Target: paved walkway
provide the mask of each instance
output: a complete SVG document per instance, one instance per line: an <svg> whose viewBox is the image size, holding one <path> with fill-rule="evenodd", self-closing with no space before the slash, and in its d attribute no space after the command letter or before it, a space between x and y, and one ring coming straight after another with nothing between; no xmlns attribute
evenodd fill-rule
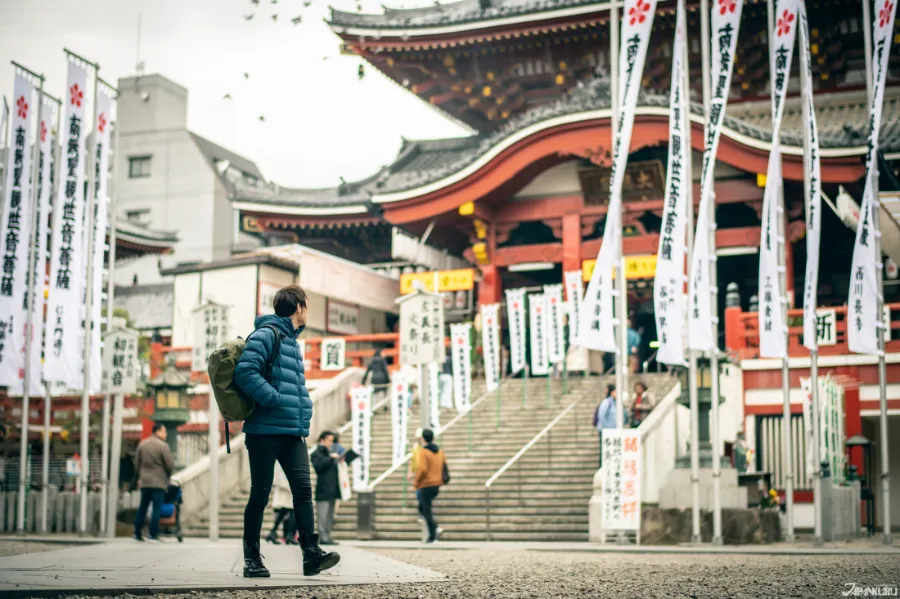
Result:
<svg viewBox="0 0 900 599"><path fill-rule="evenodd" d="M0 597L53 596L63 594L117 595L126 592L141 594L149 592L204 590L225 590L333 585L356 585L386 583L435 582L444 580L444 574L409 565L344 544L338 547L342 560L338 566L315 577L303 577L301 552L298 547L266 545L263 549L266 564L273 576L267 579L246 579L242 577L243 560L239 541L227 540L214 542L186 538L185 543L140 543L130 540L118 540L106 543L85 544L58 550L0 558Z"/></svg>

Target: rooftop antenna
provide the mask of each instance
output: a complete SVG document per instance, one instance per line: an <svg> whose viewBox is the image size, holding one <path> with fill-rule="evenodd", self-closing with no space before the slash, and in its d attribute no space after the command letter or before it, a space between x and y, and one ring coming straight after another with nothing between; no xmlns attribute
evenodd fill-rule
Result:
<svg viewBox="0 0 900 599"><path fill-rule="evenodd" d="M142 14L139 13L138 19L137 34L136 64L136 72L138 76L143 75L145 68L144 60L141 60L141 48L142 26Z"/></svg>

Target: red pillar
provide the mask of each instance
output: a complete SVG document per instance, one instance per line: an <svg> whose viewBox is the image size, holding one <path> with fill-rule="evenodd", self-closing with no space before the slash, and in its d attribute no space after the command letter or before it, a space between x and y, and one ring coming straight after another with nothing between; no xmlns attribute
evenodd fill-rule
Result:
<svg viewBox="0 0 900 599"><path fill-rule="evenodd" d="M733 351L738 351L743 348L743 344L741 322L740 318L742 313L740 306L736 307L727 307L725 310L725 341L726 349Z"/></svg>
<svg viewBox="0 0 900 599"><path fill-rule="evenodd" d="M581 270L581 228L580 215L576 213L572 214L567 214L562 217L563 271L564 272Z"/></svg>
<svg viewBox="0 0 900 599"><path fill-rule="evenodd" d="M480 266L482 277L479 288L478 301L479 305L496 303L500 303L502 299L502 283L500 277L499 269L494 263L496 259L496 227L494 223L489 223L487 229L487 238L485 242L487 249L488 258L491 260L491 264Z"/></svg>

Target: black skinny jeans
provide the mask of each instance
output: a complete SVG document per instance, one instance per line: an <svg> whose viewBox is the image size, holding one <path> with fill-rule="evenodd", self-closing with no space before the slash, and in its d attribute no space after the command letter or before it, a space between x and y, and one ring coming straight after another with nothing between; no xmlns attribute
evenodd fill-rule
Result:
<svg viewBox="0 0 900 599"><path fill-rule="evenodd" d="M264 435L247 433L246 438L246 446L248 451L251 479L251 487L249 499L245 510L243 538L250 544L258 543L265 511L272 488L275 462L279 463L283 469L290 485L294 508L294 515L302 547L310 546L315 529L308 448L304 438L286 435Z"/></svg>

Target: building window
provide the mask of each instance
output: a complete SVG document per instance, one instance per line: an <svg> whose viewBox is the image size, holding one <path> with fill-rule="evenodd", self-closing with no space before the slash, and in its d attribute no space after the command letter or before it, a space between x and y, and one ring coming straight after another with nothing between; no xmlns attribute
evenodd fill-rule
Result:
<svg viewBox="0 0 900 599"><path fill-rule="evenodd" d="M129 178L145 178L151 176L151 168L152 156L138 156L129 158Z"/></svg>
<svg viewBox="0 0 900 599"><path fill-rule="evenodd" d="M126 211L126 218L128 222L140 225L145 225L149 224L151 214L151 210L148 208L143 209L131 210Z"/></svg>

